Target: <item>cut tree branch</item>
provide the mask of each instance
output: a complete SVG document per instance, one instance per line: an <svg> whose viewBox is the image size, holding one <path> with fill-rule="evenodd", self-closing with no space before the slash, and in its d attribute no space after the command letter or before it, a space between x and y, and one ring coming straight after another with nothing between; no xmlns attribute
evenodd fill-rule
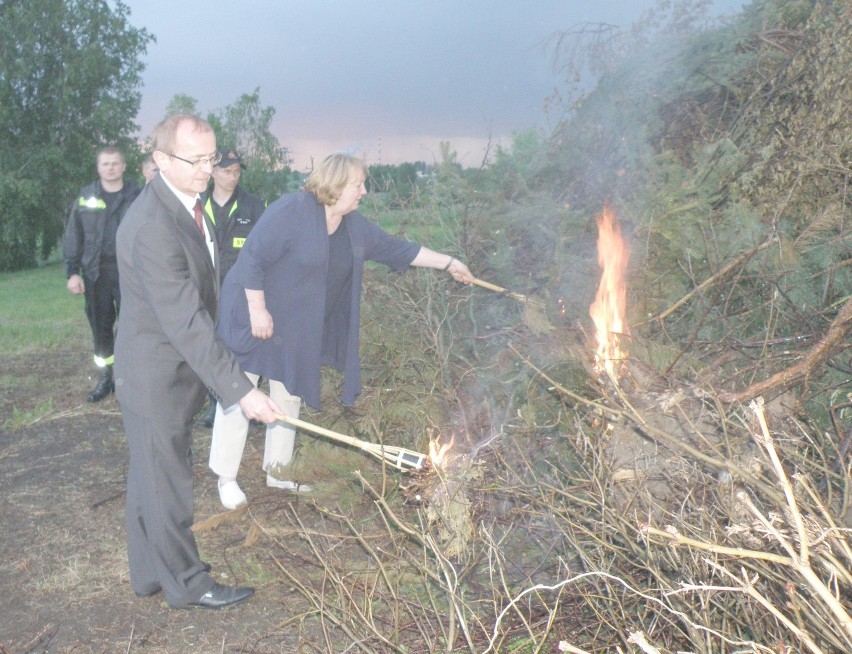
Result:
<svg viewBox="0 0 852 654"><path fill-rule="evenodd" d="M777 389L780 391L785 390L802 378L809 376L811 372L828 358L836 345L841 342L852 327L852 296L843 305L824 336L814 346L799 363L787 368L764 380L755 383L736 393L730 393L726 392L719 395L719 399L724 402L743 402Z"/></svg>

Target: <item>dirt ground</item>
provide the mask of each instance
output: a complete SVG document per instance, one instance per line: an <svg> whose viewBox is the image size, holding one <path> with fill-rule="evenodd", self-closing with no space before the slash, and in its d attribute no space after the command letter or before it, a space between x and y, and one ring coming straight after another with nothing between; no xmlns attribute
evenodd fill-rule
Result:
<svg viewBox="0 0 852 654"><path fill-rule="evenodd" d="M34 365L32 357L0 361L0 568L0 654L50 653L57 654L164 652L179 654L218 652L270 652L327 651L293 618L307 611L306 602L274 570L282 555L264 539L246 539L259 514L265 523L288 524L293 511L306 526L320 519L312 505L338 493L331 484L318 483L310 498L266 487L260 468L263 445L262 427L253 425L240 474L241 485L249 498L249 509L226 515L218 500L215 478L206 466L211 430L196 426L194 446L195 508L196 525L225 517L219 525L196 532L200 551L221 583L255 586L257 593L250 601L220 611L168 609L161 595L138 599L129 586L124 531L124 500L127 454L119 407L113 396L93 406L84 400L93 383L87 352L71 351L54 354Z"/></svg>

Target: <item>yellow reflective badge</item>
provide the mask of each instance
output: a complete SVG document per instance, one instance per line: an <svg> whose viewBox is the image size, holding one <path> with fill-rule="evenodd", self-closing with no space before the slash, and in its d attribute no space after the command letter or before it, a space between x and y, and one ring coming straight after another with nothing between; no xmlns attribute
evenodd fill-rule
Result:
<svg viewBox="0 0 852 654"><path fill-rule="evenodd" d="M234 237L233 239L233 243L232 245L234 249L239 249L243 247L246 240L246 238L244 237Z"/></svg>
<svg viewBox="0 0 852 654"><path fill-rule="evenodd" d="M90 209L97 209L101 210L106 209L106 203L101 199L95 196L92 196L88 198L80 197L78 201L78 206L83 207Z"/></svg>

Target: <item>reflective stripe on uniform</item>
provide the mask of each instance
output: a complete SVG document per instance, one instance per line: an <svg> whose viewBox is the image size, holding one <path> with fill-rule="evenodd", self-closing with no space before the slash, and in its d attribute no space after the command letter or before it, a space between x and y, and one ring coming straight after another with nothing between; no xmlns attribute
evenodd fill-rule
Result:
<svg viewBox="0 0 852 654"><path fill-rule="evenodd" d="M208 199L204 206L205 212L215 227L216 222L212 204L212 198L208 196ZM231 209L229 212L229 218L234 214L237 209L238 201L234 201Z"/></svg>
<svg viewBox="0 0 852 654"><path fill-rule="evenodd" d="M114 361L114 354L109 357L105 358L95 355L94 358L95 365L99 368L103 368L110 365L113 365Z"/></svg>
<svg viewBox="0 0 852 654"><path fill-rule="evenodd" d="M91 209L106 210L106 203L100 198L93 196L86 198L81 196L78 200L78 206L87 208Z"/></svg>

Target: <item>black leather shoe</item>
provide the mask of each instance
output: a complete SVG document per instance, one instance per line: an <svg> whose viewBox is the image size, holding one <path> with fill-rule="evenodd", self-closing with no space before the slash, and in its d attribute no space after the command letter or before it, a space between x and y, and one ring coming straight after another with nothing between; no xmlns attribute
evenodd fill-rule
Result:
<svg viewBox="0 0 852 654"><path fill-rule="evenodd" d="M253 596L254 592L254 588L244 587L235 587L227 586L216 583L210 590L201 597L198 601L190 603L190 606L203 608L214 609L222 608L236 604L246 600Z"/></svg>

